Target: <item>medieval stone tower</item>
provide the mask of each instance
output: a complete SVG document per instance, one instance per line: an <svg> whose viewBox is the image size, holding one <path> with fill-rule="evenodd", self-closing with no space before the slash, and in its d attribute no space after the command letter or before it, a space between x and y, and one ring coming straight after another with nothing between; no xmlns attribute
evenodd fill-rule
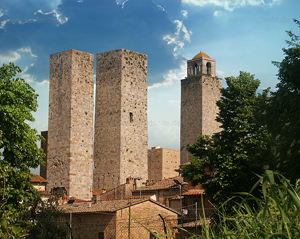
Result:
<svg viewBox="0 0 300 239"><path fill-rule="evenodd" d="M218 113L218 108L216 103L221 97L220 89L222 86L222 79L216 78L216 61L201 51L191 60L187 61L187 78L182 80L181 81L181 118L180 141L180 163L182 164L188 162L189 154L186 148L187 144L192 144L196 142L198 134L205 135L211 135L220 131L220 125L215 120Z"/></svg>
<svg viewBox="0 0 300 239"><path fill-rule="evenodd" d="M94 73L94 58L93 54L83 52L74 50L70 50L50 55L50 81L49 104L48 141L47 166L47 179L49 183L47 187L49 191L61 190L65 189L68 196L73 196L82 199L89 199L92 197L93 159L93 104L94 81L93 77Z"/></svg>
<svg viewBox="0 0 300 239"><path fill-rule="evenodd" d="M108 190L126 182L126 178L141 178L143 182L147 180L147 145L148 141L147 122L147 56L139 53L122 49L97 54L96 85L96 102L94 148L94 189L100 189L104 188Z"/></svg>

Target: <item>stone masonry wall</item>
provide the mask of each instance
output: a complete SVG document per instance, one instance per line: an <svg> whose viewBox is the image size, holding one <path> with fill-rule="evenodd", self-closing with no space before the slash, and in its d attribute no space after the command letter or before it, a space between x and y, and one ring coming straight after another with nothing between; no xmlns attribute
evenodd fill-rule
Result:
<svg viewBox="0 0 300 239"><path fill-rule="evenodd" d="M162 148L163 156L163 175L162 180L168 178L176 177L180 174L174 170L180 169L179 168L180 164L180 151L178 150Z"/></svg>
<svg viewBox="0 0 300 239"><path fill-rule="evenodd" d="M204 135L211 135L216 132L220 131L219 124L215 120L218 112L218 108L216 104L217 100L219 100L221 96L220 89L222 86L222 80L214 77L203 75L196 75L198 76L189 77L185 79L181 80L181 120L180 153L180 164L187 163L190 155L186 149L186 145L195 143L199 134Z"/></svg>
<svg viewBox="0 0 300 239"><path fill-rule="evenodd" d="M130 51L123 49L116 50L97 54L97 77L95 125L94 160L95 164L94 175L94 188L100 189L104 188L108 190L126 182L126 178L140 178L144 181L148 179L147 170L147 144L148 140L147 123L147 56L139 53Z"/></svg>
<svg viewBox="0 0 300 239"><path fill-rule="evenodd" d="M123 209L116 212L117 221L122 222L117 224L117 231L122 232L120 236L120 234L115 238L120 238L124 239L131 238L152 238L152 236L145 228L140 225L141 224L159 235L163 235L166 234L165 229L168 230L167 233L174 237L178 231L176 227L178 223L178 215L174 212L168 209L153 202L149 201L145 201Z"/></svg>
<svg viewBox="0 0 300 239"><path fill-rule="evenodd" d="M177 176L178 176L178 172L174 171L179 168L180 162L180 151L178 150L162 148L157 148L153 147L150 149L148 149L148 180L152 181L159 181L167 178L171 178Z"/></svg>
<svg viewBox="0 0 300 239"><path fill-rule="evenodd" d="M44 158L43 159L46 164L46 165L40 165L40 176L47 180L47 147L48 142L47 141L48 135L48 131L42 131L41 134L44 138L46 140L41 142L41 147L44 151L45 155L46 154Z"/></svg>
<svg viewBox="0 0 300 239"><path fill-rule="evenodd" d="M216 120L217 115L219 111L219 109L217 105L216 104L217 101L221 99L221 94L220 90L222 87L222 79L215 77L203 76L202 79L202 113L202 130L201 134L204 135L213 135L213 134L221 131L220 125Z"/></svg>
<svg viewBox="0 0 300 239"><path fill-rule="evenodd" d="M50 81L49 104L48 140L47 171L47 179L49 182L47 188L48 192L54 188L64 187L67 190L68 196L73 196L82 199L89 199L92 197L93 143L93 100L94 82L93 78L94 58L92 54L74 50L70 50L50 55Z"/></svg>
<svg viewBox="0 0 300 239"><path fill-rule="evenodd" d="M186 149L186 145L190 143L190 144L195 142L199 134L201 134L202 130L202 87L201 80L202 76L196 76L182 80L181 81L181 116L180 139L180 163L182 164L187 162L190 155Z"/></svg>

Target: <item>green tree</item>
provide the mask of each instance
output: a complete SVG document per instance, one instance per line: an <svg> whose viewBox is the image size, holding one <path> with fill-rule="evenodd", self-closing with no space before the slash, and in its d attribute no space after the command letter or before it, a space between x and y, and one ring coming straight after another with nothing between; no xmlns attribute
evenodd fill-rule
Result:
<svg viewBox="0 0 300 239"><path fill-rule="evenodd" d="M273 62L279 69L277 76L279 81L277 85L277 91L272 93L271 101L267 109L267 117L266 117L268 128L274 139L274 152L277 162L277 170L292 181L294 184L296 180L300 178L300 103L300 38L291 31L286 31L290 38L287 42L288 48L283 48L283 50L285 57L281 62ZM294 20L296 24L300 27L300 21Z"/></svg>
<svg viewBox="0 0 300 239"><path fill-rule="evenodd" d="M30 204L39 197L38 193L30 183L31 175L30 168L37 168L39 164L43 163L42 158L44 155L43 150L38 148L37 141L43 138L38 134L36 129L31 128L27 123L34 120L31 112L37 110L37 95L32 87L21 78L14 78L16 74L22 72L20 68L11 63L0 66L0 154L1 158L0 163L0 212L2 216L5 212L9 212L12 217L19 217L23 211L27 210Z"/></svg>
<svg viewBox="0 0 300 239"><path fill-rule="evenodd" d="M234 196L235 192L249 192L257 179L254 173L261 175L263 174L265 165L271 165L272 160L269 149L267 146L269 136L265 126L261 124L262 106L264 106L268 100L268 89L261 94L257 94L256 92L260 84L260 80L254 79L254 75L241 71L239 77L230 77L226 78L227 88L221 88L222 97L217 103L219 109L219 113L216 119L221 125L222 131L211 136L199 136L197 142L188 146L188 151L193 155L190 159L190 164L184 165L180 171L183 177L193 181L193 184L202 183L205 190L208 195L212 195L212 201L214 205L219 206L229 198ZM259 196L259 191L257 190L252 193Z"/></svg>
<svg viewBox="0 0 300 239"><path fill-rule="evenodd" d="M65 217L65 213L61 210L57 208L58 204L58 198L53 197L46 201L37 200L27 212L24 216L27 222L34 222L28 224L27 228L29 229L29 235L26 237L29 239L36 239L40 238L47 239L65 239L67 231L69 231L69 225Z"/></svg>

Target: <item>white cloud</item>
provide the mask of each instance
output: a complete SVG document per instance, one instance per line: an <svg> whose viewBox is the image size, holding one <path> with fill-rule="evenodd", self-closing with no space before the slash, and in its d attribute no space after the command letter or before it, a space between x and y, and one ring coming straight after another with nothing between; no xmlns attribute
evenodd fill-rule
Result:
<svg viewBox="0 0 300 239"><path fill-rule="evenodd" d="M206 5L214 5L219 7L223 7L225 10L232 11L237 8L241 7L250 6L260 6L262 7L267 6L271 7L275 4L279 4L282 0L180 0L183 2L181 3L198 6L202 7Z"/></svg>
<svg viewBox="0 0 300 239"><path fill-rule="evenodd" d="M35 14L39 13L43 15L48 15L50 14L54 16L60 24L63 24L67 22L68 20L68 18L67 17L63 17L62 14L59 13L55 10L53 10L47 13L44 13L40 8L38 11L33 14L37 15Z"/></svg>
<svg viewBox="0 0 300 239"><path fill-rule="evenodd" d="M156 3L156 5L161 11L165 11L166 13L166 11L161 5L157 5Z"/></svg>
<svg viewBox="0 0 300 239"><path fill-rule="evenodd" d="M26 73L28 71L28 67L26 66L22 72L21 71L20 75L23 79L29 83L31 83L35 82L36 78L31 76L30 74Z"/></svg>
<svg viewBox="0 0 300 239"><path fill-rule="evenodd" d="M166 44L170 44L174 45L173 53L175 57L177 55L177 51L183 49L184 45L184 41L190 42L190 36L192 35L192 31L188 31L182 22L183 21L176 20L172 23L176 24L176 32L172 35L166 35L162 38L168 43Z"/></svg>
<svg viewBox="0 0 300 239"><path fill-rule="evenodd" d="M11 51L6 55L4 55L0 54L0 62L8 62L12 61L13 62L21 58L21 55L19 54L15 51Z"/></svg>
<svg viewBox="0 0 300 239"><path fill-rule="evenodd" d="M6 23L10 21L8 18L7 20L1 21L0 29L3 29L6 24Z"/></svg>
<svg viewBox="0 0 300 239"><path fill-rule="evenodd" d="M188 15L188 11L186 10L181 10L181 13L183 17L187 18Z"/></svg>
<svg viewBox="0 0 300 239"><path fill-rule="evenodd" d="M0 62L16 62L16 61L21 59L22 57L21 53L26 53L30 55L33 59L34 61L37 59L37 55L33 54L31 48L32 47L26 46L28 47L23 47L18 49L15 51L11 51L6 55L1 55L0 53ZM34 77L26 72L29 70L28 66L25 66L21 73L19 73L20 77L22 78L29 83L35 83L39 85L40 85L47 83L48 85L49 81L50 80L45 80L37 82L35 77ZM32 66L30 67L34 66L34 62L29 65Z"/></svg>
<svg viewBox="0 0 300 239"><path fill-rule="evenodd" d="M221 78L225 79L225 77L226 77L224 72L223 71L219 71L217 70L216 72L218 77Z"/></svg>
<svg viewBox="0 0 300 239"><path fill-rule="evenodd" d="M222 13L222 11L220 11L216 10L216 12L215 10L213 16L216 17L221 15Z"/></svg>
<svg viewBox="0 0 300 239"><path fill-rule="evenodd" d="M180 67L181 68L175 69L170 70L167 74L163 76L164 80L163 82L159 83L155 83L147 88L150 89L157 88L163 86L171 85L175 82L173 81L180 81L180 80L185 78L186 76L186 63L187 62L183 61Z"/></svg>
<svg viewBox="0 0 300 239"><path fill-rule="evenodd" d="M122 8L124 8L125 3L129 1L130 0L116 0L116 4L118 5L122 5Z"/></svg>
<svg viewBox="0 0 300 239"><path fill-rule="evenodd" d="M29 53L31 57L36 58L38 57L32 53L31 47L23 47L21 48L20 48L15 51L11 51L6 55L1 55L0 53L0 60L3 61L9 62L10 61L14 61L12 62L19 60L21 57L20 52Z"/></svg>
<svg viewBox="0 0 300 239"><path fill-rule="evenodd" d="M0 9L0 16L1 18L4 14L3 9ZM6 9L5 13L7 11Z"/></svg>
<svg viewBox="0 0 300 239"><path fill-rule="evenodd" d="M37 56L38 55L34 55L32 52L31 47L26 47L24 48L20 48L16 51L26 52L24 53L29 53L31 57L36 58Z"/></svg>
<svg viewBox="0 0 300 239"><path fill-rule="evenodd" d="M35 83L39 85L48 84L49 84L49 80L44 80L40 82L36 81L36 78L31 75L27 73L28 69L27 65L21 73L20 72L20 77L24 79L26 82L31 83Z"/></svg>

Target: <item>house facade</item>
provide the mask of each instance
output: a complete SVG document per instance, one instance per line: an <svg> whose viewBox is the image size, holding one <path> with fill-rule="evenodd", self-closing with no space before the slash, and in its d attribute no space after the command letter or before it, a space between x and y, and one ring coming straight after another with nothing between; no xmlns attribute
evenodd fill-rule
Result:
<svg viewBox="0 0 300 239"><path fill-rule="evenodd" d="M131 197L133 198L106 200L99 201L96 203L83 203L65 204L60 207L66 213L65 220L70 223L70 219L71 221L72 235L74 239L107 239L114 238L118 239L137 238L142 239L147 238L151 238L150 232L145 228L147 228L158 235L168 234L174 236L178 236L178 232L176 228L178 220L178 212L159 203L148 198Z"/></svg>

